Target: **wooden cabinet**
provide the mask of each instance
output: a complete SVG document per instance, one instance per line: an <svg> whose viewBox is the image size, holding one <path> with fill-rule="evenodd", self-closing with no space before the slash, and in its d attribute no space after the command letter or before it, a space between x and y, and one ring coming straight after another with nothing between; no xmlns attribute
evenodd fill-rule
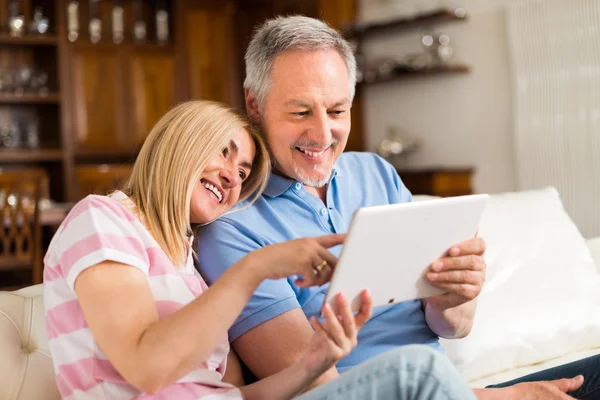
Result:
<svg viewBox="0 0 600 400"><path fill-rule="evenodd" d="M114 149L122 150L127 146L123 139L125 132L125 122L120 114L124 112L121 96L123 77L123 71L119 64L119 55L114 51L91 49L87 49L75 50L72 57L73 79L72 86L73 104L72 114L75 119L75 130L74 147L76 152L82 152L86 150L105 151L109 152Z"/></svg>
<svg viewBox="0 0 600 400"><path fill-rule="evenodd" d="M133 109L133 132L135 132L133 145L137 148L141 146L146 136L155 123L170 109L175 102L174 92L175 88L174 70L175 71L173 55L169 53L149 52L142 52L135 53L130 63L131 79L130 92Z"/></svg>
<svg viewBox="0 0 600 400"><path fill-rule="evenodd" d="M323 19L337 29L342 29L356 14L356 0L171 0L147 2L140 0L121 0L124 10L124 41L113 44L111 10L116 3L111 1L79 1L79 34L73 43L68 39L67 8L71 0L18 0L28 24L36 6L42 6L50 21L50 31L44 36L26 34L22 37L11 37L6 31L6 0L0 2L0 40L0 74L11 64L41 66L48 76L44 93L34 91L16 94L0 86L0 128L15 121L39 121L39 145L0 148L0 168L8 169L36 167L44 168L50 178L50 196L56 201L74 201L78 199L76 170L80 165L99 164L122 164L133 161L142 142L153 125L172 105L188 99L208 99L222 102L244 110L243 81L245 75L243 57L254 28L267 18L295 13ZM153 12L158 3L166 4L170 17L170 41L164 45L156 43ZM353 127L347 150L362 150L362 136L360 132L360 98L356 98L353 110ZM147 24L147 40L142 43L133 40L135 12L135 5L141 5ZM91 13L102 19L101 39L93 44L88 33Z"/></svg>
<svg viewBox="0 0 600 400"><path fill-rule="evenodd" d="M72 88L73 92L73 115L75 119L76 132L74 146L76 154L127 152L131 152L138 148L153 125L174 103L174 55L167 50L161 51L138 50L131 46L111 46L105 49L85 45L82 49L75 49L72 56L73 76Z"/></svg>
<svg viewBox="0 0 600 400"><path fill-rule="evenodd" d="M240 81L237 66L235 60L237 45L235 38L235 2L226 0L214 1L187 0L176 3L177 7L180 56L182 76L187 84L182 88L184 97L188 99L207 99L221 102L234 106L238 106L242 103L239 90Z"/></svg>
<svg viewBox="0 0 600 400"><path fill-rule="evenodd" d="M419 169L415 168L407 169L398 169L398 173L406 187L410 190L412 194L422 194L445 197L473 194L472 183L473 168L441 168L427 168Z"/></svg>
<svg viewBox="0 0 600 400"><path fill-rule="evenodd" d="M0 0L1 17L0 34L0 170L28 170L39 168L45 171L47 175L57 177L51 181L49 195L56 199L63 200L66 186L64 179L66 172L63 163L65 157L61 107L64 97L59 71L60 59L56 27L52 25L45 35L33 35L26 31L21 37L13 37L6 31L8 27L6 23L8 4L6 0ZM25 16L24 26L28 27L34 6L43 6L44 14L54 21L56 16L54 3L50 1L23 0L19 4L19 12Z"/></svg>

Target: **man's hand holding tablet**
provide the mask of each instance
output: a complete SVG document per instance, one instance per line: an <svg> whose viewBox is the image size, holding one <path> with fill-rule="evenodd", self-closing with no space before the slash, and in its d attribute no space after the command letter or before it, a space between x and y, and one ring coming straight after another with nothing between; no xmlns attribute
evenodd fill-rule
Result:
<svg viewBox="0 0 600 400"><path fill-rule="evenodd" d="M475 237L479 221L490 196L484 194L361 208L354 215L337 267L334 271L325 301L334 307L333 296L341 292L350 300L355 311L360 309L360 292L367 288L372 295L373 307L410 300L428 298L436 308L443 309L466 302L479 295L485 275L485 265L481 256L486 247L482 240Z"/></svg>

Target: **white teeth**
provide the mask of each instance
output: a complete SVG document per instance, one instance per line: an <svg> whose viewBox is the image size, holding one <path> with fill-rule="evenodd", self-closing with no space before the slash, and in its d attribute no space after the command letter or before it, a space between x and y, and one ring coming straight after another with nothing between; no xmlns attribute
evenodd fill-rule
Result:
<svg viewBox="0 0 600 400"><path fill-rule="evenodd" d="M303 152L308 155L312 157L319 157L326 151L324 150L320 152L313 152L301 149L299 149Z"/></svg>
<svg viewBox="0 0 600 400"><path fill-rule="evenodd" d="M220 202L222 201L222 195L220 191L213 185L207 182L202 182L203 186L205 187L212 192L213 192Z"/></svg>

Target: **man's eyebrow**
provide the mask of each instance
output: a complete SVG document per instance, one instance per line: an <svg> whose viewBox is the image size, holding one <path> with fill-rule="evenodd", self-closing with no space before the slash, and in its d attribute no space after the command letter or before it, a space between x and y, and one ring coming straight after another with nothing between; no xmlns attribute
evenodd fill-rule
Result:
<svg viewBox="0 0 600 400"><path fill-rule="evenodd" d="M345 98L333 104L330 108L334 108L345 105L349 103L349 99L347 98Z"/></svg>
<svg viewBox="0 0 600 400"><path fill-rule="evenodd" d="M284 103L284 106L293 105L306 108L310 108L310 105L307 103L303 101L296 99L292 99L287 101Z"/></svg>

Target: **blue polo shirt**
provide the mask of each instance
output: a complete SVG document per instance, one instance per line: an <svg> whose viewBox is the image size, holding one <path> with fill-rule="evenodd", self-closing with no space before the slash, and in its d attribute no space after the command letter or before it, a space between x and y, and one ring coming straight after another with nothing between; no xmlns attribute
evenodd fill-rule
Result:
<svg viewBox="0 0 600 400"><path fill-rule="evenodd" d="M354 212L360 207L406 202L411 201L412 197L391 165L377 155L370 153L342 153L334 167L334 172L329 182L326 205L317 197L307 192L302 183L273 174L264 193L251 207L229 214L202 228L198 233L197 249L201 274L212 284L228 268L250 252L264 246L302 237L311 237L335 233L346 233ZM419 300L375 308L372 317L359 332L357 347L336 365L341 372L381 353L405 344L426 344L441 350L437 336L428 326ZM302 308L307 317L319 316L320 311L328 286L303 288L294 285L295 276L279 280L265 280L258 288L229 332L230 342L260 324L295 308ZM339 256L341 245L330 249L334 255ZM402 257L399 253L398 264L401 269Z"/></svg>

